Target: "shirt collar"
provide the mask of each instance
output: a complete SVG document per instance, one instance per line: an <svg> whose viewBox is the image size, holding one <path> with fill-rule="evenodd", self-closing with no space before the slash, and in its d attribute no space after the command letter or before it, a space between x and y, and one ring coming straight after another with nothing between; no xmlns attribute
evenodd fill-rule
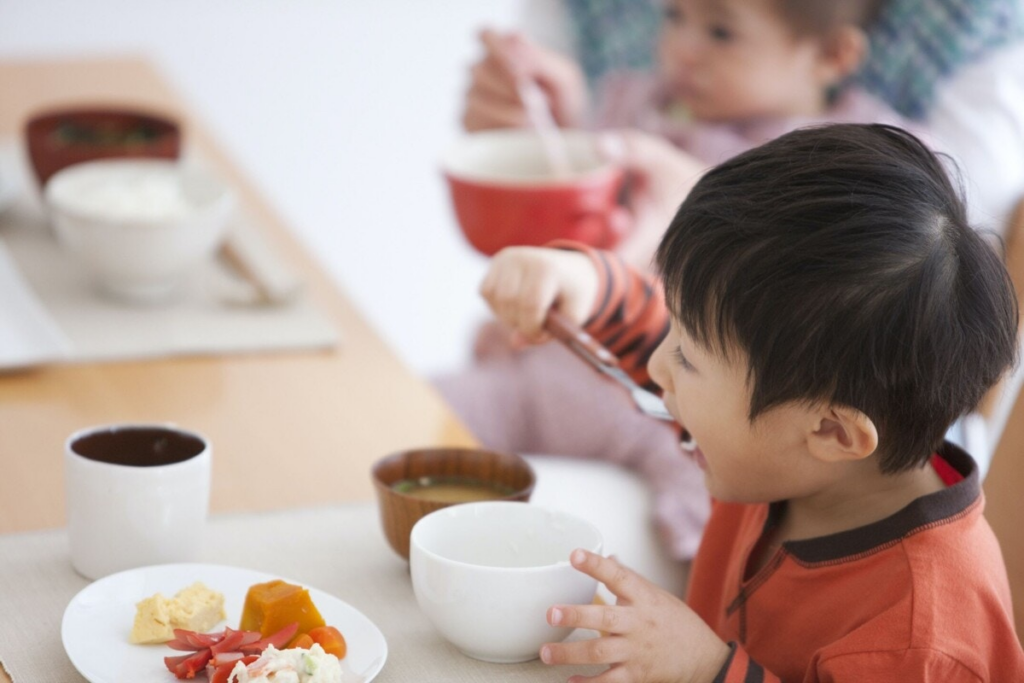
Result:
<svg viewBox="0 0 1024 683"><path fill-rule="evenodd" d="M938 456L947 462L963 476L963 480L934 493L920 497L889 517L861 527L829 535L809 539L784 542L783 547L799 561L807 563L833 562L851 558L882 549L920 530L958 519L980 498L981 493L978 469L970 455L952 443L944 442L937 452ZM782 510L780 504L772 504L769 513L769 521Z"/></svg>

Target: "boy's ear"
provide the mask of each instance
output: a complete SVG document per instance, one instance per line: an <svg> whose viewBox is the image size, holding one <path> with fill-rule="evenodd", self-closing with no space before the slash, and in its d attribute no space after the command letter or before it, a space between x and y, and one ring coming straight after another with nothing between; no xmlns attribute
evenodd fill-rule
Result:
<svg viewBox="0 0 1024 683"><path fill-rule="evenodd" d="M816 424L808 435L808 447L813 457L823 462L839 462L861 460L876 452L878 444L878 433L873 421L861 411L845 406L833 406L824 407L818 415Z"/></svg>
<svg viewBox="0 0 1024 683"><path fill-rule="evenodd" d="M866 58L869 50L869 43L866 33L860 28L854 25L845 25L836 29L827 37L822 42L819 64L819 75L824 86L830 86L837 85L858 70Z"/></svg>

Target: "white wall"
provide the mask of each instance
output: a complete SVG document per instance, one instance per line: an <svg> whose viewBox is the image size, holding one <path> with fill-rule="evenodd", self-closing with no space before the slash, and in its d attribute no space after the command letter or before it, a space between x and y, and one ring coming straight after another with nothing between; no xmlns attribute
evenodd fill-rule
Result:
<svg viewBox="0 0 1024 683"><path fill-rule="evenodd" d="M481 25L511 26L519 20L518 0L0 0L0 57L144 53L154 60L234 159L264 193L308 248L404 360L423 375L459 365L465 359L473 326L487 315L475 292L486 262L464 243L450 211L447 192L435 166L439 153L456 136L467 68L478 53L474 35Z"/></svg>

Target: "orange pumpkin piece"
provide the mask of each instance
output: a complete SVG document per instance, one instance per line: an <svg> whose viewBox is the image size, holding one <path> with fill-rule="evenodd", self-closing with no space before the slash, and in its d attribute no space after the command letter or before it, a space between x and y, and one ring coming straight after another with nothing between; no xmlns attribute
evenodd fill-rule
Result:
<svg viewBox="0 0 1024 683"><path fill-rule="evenodd" d="M342 659L346 656L347 646L346 641L338 629L332 626L324 626L312 630L307 634L313 641L321 645L326 653L335 655L338 659Z"/></svg>
<svg viewBox="0 0 1024 683"><path fill-rule="evenodd" d="M240 625L240 630L259 631L264 638L273 634L293 622L299 623L297 634L304 634L313 629L324 626L325 622L310 598L308 590L281 580L274 580L269 582L251 586L247 594Z"/></svg>

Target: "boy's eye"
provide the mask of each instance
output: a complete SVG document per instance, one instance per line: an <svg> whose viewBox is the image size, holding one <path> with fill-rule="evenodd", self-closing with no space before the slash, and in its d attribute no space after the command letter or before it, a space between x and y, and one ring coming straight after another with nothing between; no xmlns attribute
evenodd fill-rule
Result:
<svg viewBox="0 0 1024 683"><path fill-rule="evenodd" d="M680 348L676 347L672 352L672 354L676 361L686 370L690 371L694 370L694 366L689 362L683 354Z"/></svg>
<svg viewBox="0 0 1024 683"><path fill-rule="evenodd" d="M734 35L731 29L723 25L714 25L709 28L709 33L712 38L713 39L718 42L728 42L733 39Z"/></svg>

